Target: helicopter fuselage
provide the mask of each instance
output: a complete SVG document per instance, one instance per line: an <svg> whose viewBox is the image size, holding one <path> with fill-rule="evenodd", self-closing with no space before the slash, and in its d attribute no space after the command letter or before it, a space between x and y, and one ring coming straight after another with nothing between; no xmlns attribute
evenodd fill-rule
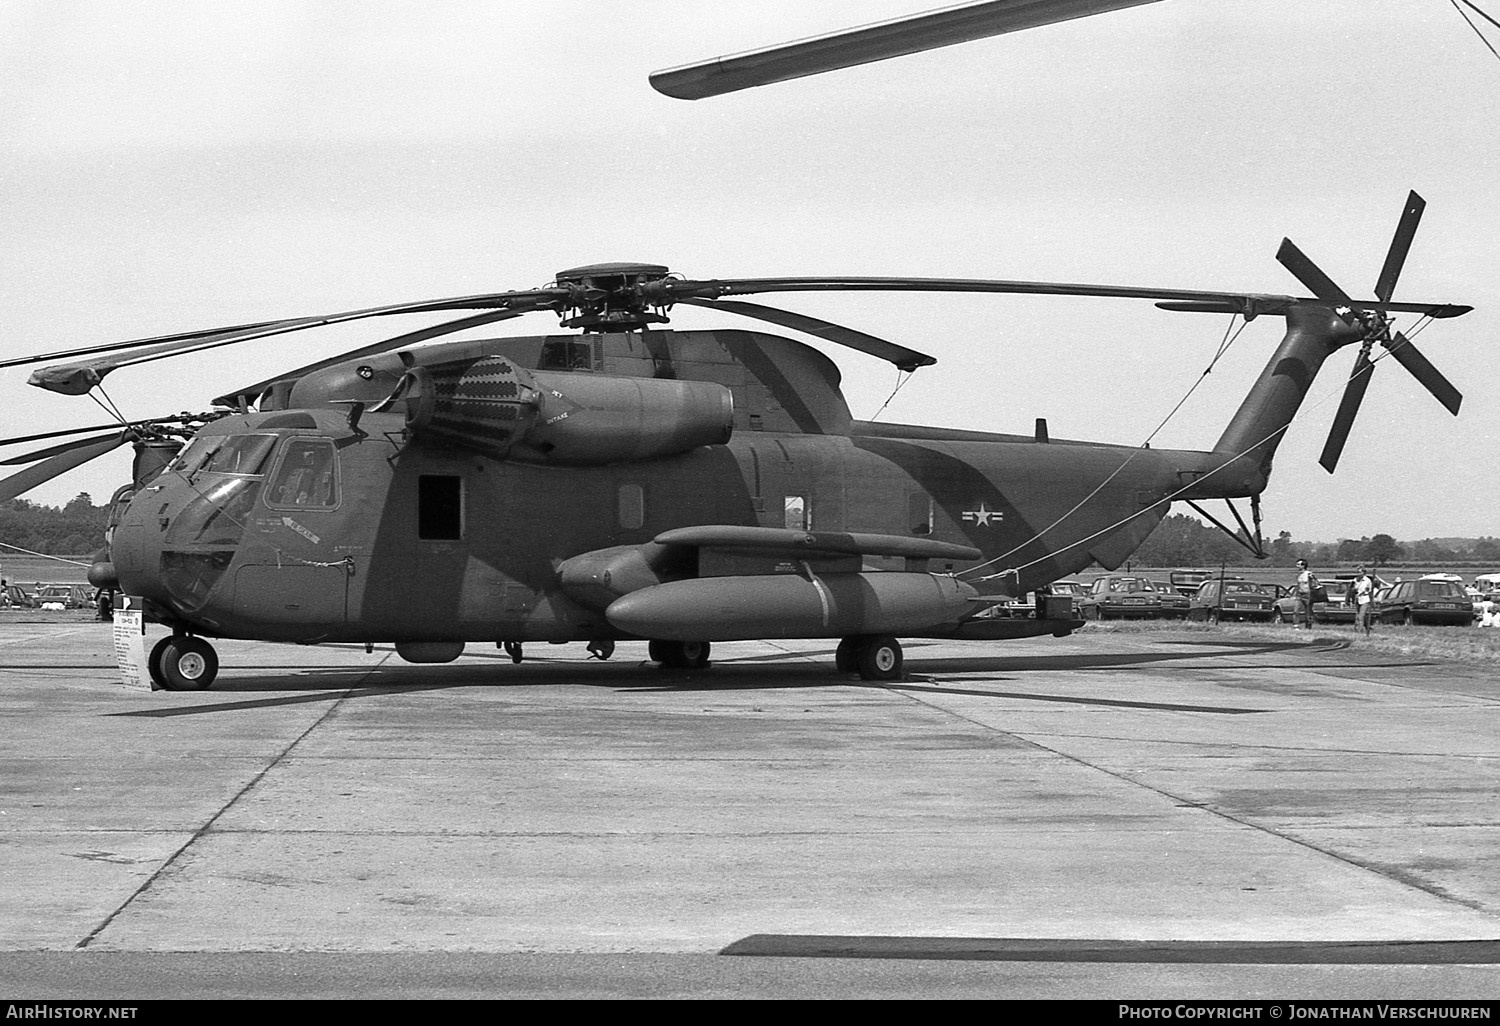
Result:
<svg viewBox="0 0 1500 1026"><path fill-rule="evenodd" d="M962 595L941 597L942 614L926 627L904 622L905 633L951 633L996 590L985 579L1014 567L1013 590L1030 590L1096 563L1117 567L1137 547L1184 489L1201 480L1193 495L1252 494L1264 485L1259 471L1212 454L851 421L837 388L837 372L822 354L784 338L740 332L714 342L734 360L683 359L710 348L700 332L605 337L605 351L636 345L674 354L672 376L717 377L734 397L733 434L726 441L645 458L559 464L537 455L513 459L449 434L432 440L410 430L417 397L401 411L351 413L352 405L390 392L405 365L394 358L330 370L321 382L295 386L287 409L228 416L209 424L162 474L138 487L112 529L111 556L122 591L143 598L152 617L194 634L299 642L569 641L636 637L606 616L612 578L637 550L655 561L651 583L756 578L859 579L872 571L898 571L875 582L926 593L933 579L961 575L970 583ZM666 553L656 540L671 532L708 527L886 538L882 551L796 553L709 539ZM538 339L434 346L428 365L516 356ZM849 623L797 617L777 629L774 609L756 622L755 633L813 637L850 634ZM576 378L539 377L554 396L587 376L595 389L616 379L607 372L575 367ZM580 588L568 567L597 553L605 583ZM711 641L727 635L722 619L702 629ZM909 539L917 548L903 556L891 539Z"/></svg>

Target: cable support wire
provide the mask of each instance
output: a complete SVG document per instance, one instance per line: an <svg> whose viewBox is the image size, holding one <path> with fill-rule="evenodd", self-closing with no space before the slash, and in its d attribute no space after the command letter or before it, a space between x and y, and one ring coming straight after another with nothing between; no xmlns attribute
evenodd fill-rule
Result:
<svg viewBox="0 0 1500 1026"><path fill-rule="evenodd" d="M898 380L896 386L878 410L869 418L872 423L879 417L890 404L896 395L913 376L912 372L903 371L899 369L897 370Z"/></svg>
<svg viewBox="0 0 1500 1026"><path fill-rule="evenodd" d="M69 559L62 557L34 551L18 546L6 543L0 543L0 548L9 549L29 555L36 556L70 564L76 566L89 567L91 564Z"/></svg>
<svg viewBox="0 0 1500 1026"><path fill-rule="evenodd" d="M1496 58L1500 60L1500 53L1463 9L1460 5L1459 0L1450 0L1450 3L1486 47ZM1500 27L1500 23L1486 13L1469 0L1462 0L1463 5L1469 8L1496 27Z"/></svg>
<svg viewBox="0 0 1500 1026"><path fill-rule="evenodd" d="M1236 317L1226 326L1225 335L1205 369L1169 412L1147 437L1141 447L1133 450L1123 463L1076 504L1030 538L1010 550L965 571L971 573L1004 559L1030 544L1038 540L1086 505L1132 462L1140 452L1145 450L1156 436L1177 413L1211 372L1216 364L1239 338L1249 322L1243 320L1235 330Z"/></svg>
<svg viewBox="0 0 1500 1026"><path fill-rule="evenodd" d="M1009 573L1027 569L1059 554L1089 543L1096 539L1109 534L1149 512L1163 502L1169 503L1199 485L1243 456L1288 430L1293 424L1340 394L1348 379L1343 379L1338 386L1310 404L1305 402L1287 424L1230 457L1192 482L1166 495L1148 507L1130 514L1102 529L1028 562L1002 572L981 575L978 580L994 580ZM1070 510L1047 527L1005 553L958 573L970 574L985 568L1039 540L1043 535L1079 509L1127 466L1141 450L1136 450L1102 483ZM1390 355L1388 351L1372 358L1371 363Z"/></svg>

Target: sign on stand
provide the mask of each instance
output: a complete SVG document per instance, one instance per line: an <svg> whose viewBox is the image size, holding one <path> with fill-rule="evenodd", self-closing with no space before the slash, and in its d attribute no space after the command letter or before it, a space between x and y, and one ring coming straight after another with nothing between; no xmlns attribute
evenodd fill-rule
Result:
<svg viewBox="0 0 1500 1026"><path fill-rule="evenodd" d="M144 613L140 608L119 608L113 612L113 642L122 683L128 688L150 691L157 689L148 672L147 664Z"/></svg>

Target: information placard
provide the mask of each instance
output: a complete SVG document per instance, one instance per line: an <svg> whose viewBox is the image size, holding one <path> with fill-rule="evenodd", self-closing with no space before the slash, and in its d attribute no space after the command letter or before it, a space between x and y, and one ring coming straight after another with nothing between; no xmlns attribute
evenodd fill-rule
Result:
<svg viewBox="0 0 1500 1026"><path fill-rule="evenodd" d="M129 688L148 691L156 690L146 665L144 613L138 609L116 609L113 614L113 642L122 683Z"/></svg>

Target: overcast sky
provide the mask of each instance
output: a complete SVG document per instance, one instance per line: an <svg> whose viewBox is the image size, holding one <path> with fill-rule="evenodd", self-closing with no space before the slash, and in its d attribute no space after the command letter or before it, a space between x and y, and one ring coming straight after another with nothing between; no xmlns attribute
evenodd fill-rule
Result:
<svg viewBox="0 0 1500 1026"><path fill-rule="evenodd" d="M1303 294L1273 256L1286 234L1351 294L1369 296L1409 188L1430 204L1394 298L1474 304L1476 312L1422 332L1418 345L1466 396L1461 416L1452 418L1393 361L1380 364L1336 476L1316 464L1353 352L1331 359L1280 452L1264 504L1266 531L1316 541L1388 532L1400 538L1500 535L1495 489L1500 476L1500 123L1500 66L1447 0L1176 0L691 103L650 90L649 71L923 10L924 0L836 2L359 2L0 0L0 296L7 356L215 325L545 284L558 269L611 259L663 263L688 276L897 275L1012 278ZM1054 436L1141 444L1205 371L1230 318L1166 313L1143 301L849 294L760 298L830 318L936 355L880 414L882 420L1026 432L1044 415ZM200 409L228 389L422 323L415 319L351 326L117 371L105 388L131 418ZM1251 325L1152 445L1209 448L1283 334L1278 317ZM26 388L27 367L0 373L0 434L9 436L106 420L91 402ZM897 381L891 366L854 352L834 352L856 417L873 417ZM124 450L30 494L52 504L87 490L100 502L129 475ZM725 326L725 316L682 309L673 327ZM544 313L503 327L512 335L555 331Z"/></svg>

